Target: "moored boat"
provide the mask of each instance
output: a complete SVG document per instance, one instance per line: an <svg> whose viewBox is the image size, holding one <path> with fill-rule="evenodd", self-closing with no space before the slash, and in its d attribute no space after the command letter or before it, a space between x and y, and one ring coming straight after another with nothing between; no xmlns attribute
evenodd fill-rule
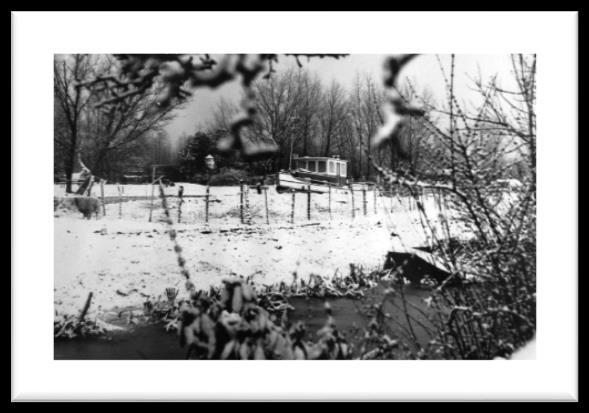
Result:
<svg viewBox="0 0 589 413"><path fill-rule="evenodd" d="M297 157L293 159L296 167L288 171L280 171L277 176L276 188L278 192L298 191L303 192L311 191L317 193L324 193L328 192L330 187L334 188L342 188L346 186L348 182L347 175L347 161L334 157Z"/></svg>

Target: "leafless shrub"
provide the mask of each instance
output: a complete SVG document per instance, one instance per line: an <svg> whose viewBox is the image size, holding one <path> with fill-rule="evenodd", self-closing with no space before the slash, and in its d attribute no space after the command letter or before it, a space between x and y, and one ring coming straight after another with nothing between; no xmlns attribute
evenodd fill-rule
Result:
<svg viewBox="0 0 589 413"><path fill-rule="evenodd" d="M434 242L432 249L443 258L452 272L450 279L464 279L470 275L481 282L476 288L455 289L439 286L429 302L438 315L432 319L432 354L442 354L447 358L490 358L507 355L531 338L535 330L536 283L535 278L535 138L535 56L511 56L518 90L506 91L499 86L494 78L488 85L479 80L475 82L484 99L482 105L469 114L456 99L453 88L454 64L453 55L449 77L444 73L448 90L448 109L434 109L447 116L448 129L444 130L435 120L425 117L419 120L438 137L436 163L412 175L407 171L391 171L371 160L373 165L389 183L405 187L414 196L422 218L422 225ZM435 188L445 192L453 210L459 212L458 219L477 241L459 252L441 240L454 238L452 217L441 217L445 222L443 233L437 232L432 224L435 217L429 216L419 197L419 188ZM504 187L508 170L519 166L522 183L515 188ZM426 182L432 169L449 171L442 182ZM397 89L394 80L386 83L388 87ZM382 141L381 135L376 135L375 141ZM518 152L516 159L507 155Z"/></svg>

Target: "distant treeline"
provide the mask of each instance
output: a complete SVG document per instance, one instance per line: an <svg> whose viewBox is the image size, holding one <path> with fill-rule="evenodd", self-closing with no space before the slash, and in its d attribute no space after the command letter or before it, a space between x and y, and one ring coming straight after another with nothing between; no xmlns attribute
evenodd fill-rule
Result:
<svg viewBox="0 0 589 413"><path fill-rule="evenodd" d="M326 84L305 68L294 68L274 73L268 78L258 78L253 85L259 112L252 132L254 138L271 139L278 144L279 150L275 157L263 162L246 163L237 156L220 156L216 149L217 141L229 133L231 121L238 110L238 103L222 100L215 109L212 118L191 135L169 136L164 129L183 106L177 102L160 111L149 110L158 91L148 90L116 105L100 106L105 97L101 88L85 88L80 86L118 73L120 63L110 55L57 55L54 64L55 120L54 125L54 177L56 181L65 181L80 169L78 155L95 175L113 182L151 178L152 164L162 165L170 179L197 182L209 179L203 158L209 154L215 155L217 167L213 174L213 180L224 181L269 175L289 167L290 156L337 156L348 161L348 178L355 180L374 180L376 175L368 160L367 149L376 162L391 169L434 179L449 168L449 145L437 135L433 125L442 130L448 129L446 124L438 125L432 109L436 103L431 94L423 89L417 97L416 86L410 84L401 91L407 100L418 100L427 111L425 118L412 119L401 135L401 139L376 150L370 147L370 140L383 121L381 111L384 95L382 85L370 77L357 75L351 87L345 87L336 81ZM491 159L504 177L519 177L526 173L526 163L503 156L506 137L490 129L479 133L475 145L488 153L499 154Z"/></svg>

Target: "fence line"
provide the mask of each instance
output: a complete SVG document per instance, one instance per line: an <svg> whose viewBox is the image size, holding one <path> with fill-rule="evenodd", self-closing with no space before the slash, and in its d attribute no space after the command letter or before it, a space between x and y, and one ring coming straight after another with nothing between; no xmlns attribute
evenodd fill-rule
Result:
<svg viewBox="0 0 589 413"><path fill-rule="evenodd" d="M375 186L368 187L358 185L345 188L333 188L329 186L324 194L313 193L310 186L306 186L303 191L299 191L301 195L306 195L306 202L296 204L296 191L291 191L290 208L286 199L282 202L276 200L289 194L269 196L268 191L271 187L266 185L254 186L241 182L235 193L225 193L228 187L223 187L223 191L217 191L215 187L204 187L204 194L185 194L181 185L177 194L165 194L172 207L177 209L176 222L193 223L201 222L208 223L217 218L235 217L236 206L224 201L239 198L239 219L242 225L250 225L257 221L270 225L271 221L276 223L282 220L289 220L291 225L295 224L297 216L305 214L308 221L334 218L334 212L340 218L350 213L352 221L356 219L357 206L356 193L360 191L362 199L361 215L365 217L376 216L383 211L378 210L378 202L388 205L393 217L396 212L418 212L416 200L410 195L401 190L384 190ZM100 183L100 194L103 216L108 214L107 204L117 203L119 220L123 217L123 202L148 200L148 222L154 222L154 211L160 211L153 196L125 195L125 185L116 185L116 196L112 196L112 189L108 197L105 191L105 185ZM450 210L446 193L427 190L416 194L419 200L442 213L446 213ZM254 187L260 195L252 204L251 191ZM189 201L203 199L203 207ZM138 217L138 209L131 208L131 215ZM155 192L155 185L149 185L151 192ZM387 197L391 200L390 204L386 202ZM399 201L394 205L393 199ZM372 196L368 196L368 192L372 192Z"/></svg>

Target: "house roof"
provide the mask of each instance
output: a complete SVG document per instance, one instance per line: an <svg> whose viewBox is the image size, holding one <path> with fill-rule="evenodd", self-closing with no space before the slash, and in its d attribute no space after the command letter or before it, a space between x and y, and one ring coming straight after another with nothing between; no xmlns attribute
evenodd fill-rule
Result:
<svg viewBox="0 0 589 413"><path fill-rule="evenodd" d="M343 159L331 157L316 157L308 156L304 156L302 157L292 158L295 160L332 160L336 161L345 162L347 163L348 161Z"/></svg>

